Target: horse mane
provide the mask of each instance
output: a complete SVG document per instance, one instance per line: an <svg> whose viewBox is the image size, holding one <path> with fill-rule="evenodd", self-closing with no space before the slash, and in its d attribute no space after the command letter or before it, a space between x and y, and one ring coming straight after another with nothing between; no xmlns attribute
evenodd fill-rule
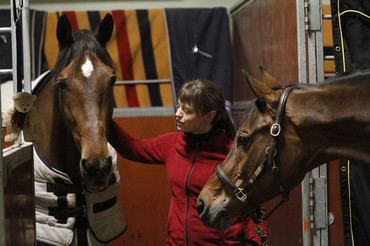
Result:
<svg viewBox="0 0 370 246"><path fill-rule="evenodd" d="M370 69L365 69L367 70L353 70L346 72L344 72L333 77L329 78L324 81L317 84L317 86L324 86L332 84L341 83L354 83L358 82L361 83L365 80L369 80L370 78Z"/></svg>
<svg viewBox="0 0 370 246"><path fill-rule="evenodd" d="M56 62L55 69L57 75L61 70L69 65L74 58L75 61L75 72L76 72L85 54L85 51L89 52L93 65L94 63L94 54L106 65L113 68L113 62L109 54L103 46L99 42L91 31L87 30L78 30L72 34L73 41L72 45L64 48L59 51L58 57Z"/></svg>

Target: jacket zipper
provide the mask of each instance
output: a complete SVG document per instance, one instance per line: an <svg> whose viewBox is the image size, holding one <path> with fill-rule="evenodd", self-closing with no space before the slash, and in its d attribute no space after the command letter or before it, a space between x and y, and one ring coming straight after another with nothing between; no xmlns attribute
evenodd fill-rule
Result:
<svg viewBox="0 0 370 246"><path fill-rule="evenodd" d="M187 207L186 222L185 227L186 225L186 245L190 245L189 242L189 224L190 206L190 200L189 183L190 175L192 171L194 168L196 160L197 153L200 145L197 143L195 147L195 151L194 152L192 165L188 173L186 181L187 200Z"/></svg>

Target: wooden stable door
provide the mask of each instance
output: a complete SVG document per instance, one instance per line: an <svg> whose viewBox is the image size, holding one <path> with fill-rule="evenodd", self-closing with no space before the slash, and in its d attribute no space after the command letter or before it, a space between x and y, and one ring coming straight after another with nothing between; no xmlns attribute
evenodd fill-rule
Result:
<svg viewBox="0 0 370 246"><path fill-rule="evenodd" d="M298 75L297 52L297 41L296 10L295 0L286 0L276 1L260 0L247 5L232 16L233 30L234 80L234 102L235 106L244 101L254 98L253 94L241 73L241 69L245 69L250 74L258 79L262 80L262 75L258 66L262 66L280 81L285 84L289 84L297 82ZM301 190L300 185L291 191L290 200L279 208L268 220L268 235L269 245L275 246L286 245L302 245L302 213ZM268 212L282 199L278 197L264 204ZM240 108L240 114L236 115L236 121L240 123L242 108Z"/></svg>
<svg viewBox="0 0 370 246"><path fill-rule="evenodd" d="M127 231L113 242L109 245L142 246L156 246L165 245L167 233L167 220L171 196L165 165L157 165L145 164L129 161L118 155L118 159L121 182L120 191L120 199L126 218L128 225ZM139 138L148 138L155 137L161 134L176 131L174 116L166 117L149 117L117 118L114 119L120 126L134 137Z"/></svg>

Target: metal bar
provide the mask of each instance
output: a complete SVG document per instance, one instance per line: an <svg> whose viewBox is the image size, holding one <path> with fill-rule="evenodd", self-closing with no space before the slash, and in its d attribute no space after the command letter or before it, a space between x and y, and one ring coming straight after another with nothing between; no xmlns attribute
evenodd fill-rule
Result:
<svg viewBox="0 0 370 246"><path fill-rule="evenodd" d="M306 52L307 46L306 37L306 19L305 12L306 14L305 5L306 7L305 1L300 0L296 0L297 24L297 36L298 58L298 82L307 84L307 59ZM311 246L311 233L309 225L310 217L310 193L309 174L306 174L305 177L301 183L302 197L302 240L303 246Z"/></svg>
<svg viewBox="0 0 370 246"><path fill-rule="evenodd" d="M328 245L329 241L328 219L327 182L327 164L324 164L313 170L312 176L315 181L315 199L314 216L315 220L314 237L314 245ZM316 66L317 81L324 81L324 63L323 40L323 33L322 29L316 32L316 52L317 68ZM322 6L322 0L318 0L320 6ZM322 12L322 8L320 7L319 10L321 16Z"/></svg>
<svg viewBox="0 0 370 246"><path fill-rule="evenodd" d="M324 73L325 78L337 76L336 75L335 73Z"/></svg>
<svg viewBox="0 0 370 246"><path fill-rule="evenodd" d="M16 16L14 16L14 13L13 8L17 8L17 6L13 6L13 2L14 1L10 0L10 4L11 20L11 27L12 31L11 34L12 46L11 44L12 50L12 66L13 72L12 70L13 75L12 77L13 81L17 81L18 76L17 75L17 46L16 29L15 20ZM16 93L17 91L17 83L15 82L13 82L13 93Z"/></svg>
<svg viewBox="0 0 370 246"><path fill-rule="evenodd" d="M173 68L174 67L170 66L170 75L171 87L173 102L173 112L175 113L177 109L177 89L175 86L175 80L173 74ZM167 41L169 45L168 45L169 59L170 59L169 64L172 64L171 47L171 43L169 39L170 36L168 32L168 27L166 31L167 33ZM168 25L167 20L167 16L165 16L165 23L167 27ZM174 123L176 127L176 120L174 116Z"/></svg>
<svg viewBox="0 0 370 246"><path fill-rule="evenodd" d="M143 107L123 108L114 108L113 114L113 118L132 117L146 117L167 116L174 116L174 107L169 106L171 107Z"/></svg>
<svg viewBox="0 0 370 246"><path fill-rule="evenodd" d="M327 219L328 215L327 202L327 177L326 164L324 164L319 167L312 170L311 175L313 182L312 189L313 197L312 220L311 227L313 230L313 246L328 245L328 226ZM316 83L324 80L324 64L323 43L322 20L322 0L308 0L310 8L308 13L311 13L309 21L315 25L310 24L310 28L308 31L308 37L307 42L309 62L309 84L316 84Z"/></svg>
<svg viewBox="0 0 370 246"><path fill-rule="evenodd" d="M297 36L298 58L298 81L301 83L307 83L307 66L306 47L306 42L305 21L305 6L304 1L300 0L296 0L297 23Z"/></svg>
<svg viewBox="0 0 370 246"><path fill-rule="evenodd" d="M315 40L316 46L316 62L317 65L316 70L317 78L317 82L320 82L324 80L324 51L323 38L322 21L320 22L321 27L319 31L318 29L316 32L316 42ZM319 1L319 8L320 14L318 18L320 18L322 10L322 0L316 0L314 1Z"/></svg>
<svg viewBox="0 0 370 246"><path fill-rule="evenodd" d="M5 203L4 190L6 182L5 180L6 176L5 166L3 162L3 151L1 151L0 156L0 245L6 245L6 240L5 236L6 231L5 214ZM0 110L2 106L1 103L1 86L0 88ZM0 142L0 146L1 150L3 149L3 145L1 140ZM0 117L0 122L2 126L2 117Z"/></svg>
<svg viewBox="0 0 370 246"><path fill-rule="evenodd" d="M144 84L150 84L167 83L171 83L171 80L169 79L154 79L152 80L132 80L116 81L115 85L127 85Z"/></svg>
<svg viewBox="0 0 370 246"><path fill-rule="evenodd" d="M9 27L0 27L0 33L11 33L11 28Z"/></svg>
<svg viewBox="0 0 370 246"><path fill-rule="evenodd" d="M324 58L324 60L334 60L335 59L334 55L325 55Z"/></svg>
<svg viewBox="0 0 370 246"><path fill-rule="evenodd" d="M23 69L24 87L24 91L30 93L31 93L31 58L30 37L30 28L29 23L30 19L29 8L29 2L28 0L24 0L23 2L22 13L22 29L23 51Z"/></svg>
<svg viewBox="0 0 370 246"><path fill-rule="evenodd" d="M0 74L12 74L13 70L11 69L0 69Z"/></svg>

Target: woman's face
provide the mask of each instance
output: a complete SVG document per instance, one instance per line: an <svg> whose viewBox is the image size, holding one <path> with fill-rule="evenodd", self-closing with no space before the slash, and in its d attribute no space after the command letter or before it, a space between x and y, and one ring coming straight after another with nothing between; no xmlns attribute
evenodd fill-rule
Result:
<svg viewBox="0 0 370 246"><path fill-rule="evenodd" d="M176 119L177 126L177 130L184 132L196 134L200 134L207 133L212 127L212 119L206 115L201 114L197 115L192 105L185 103L178 102L178 107L175 115Z"/></svg>

